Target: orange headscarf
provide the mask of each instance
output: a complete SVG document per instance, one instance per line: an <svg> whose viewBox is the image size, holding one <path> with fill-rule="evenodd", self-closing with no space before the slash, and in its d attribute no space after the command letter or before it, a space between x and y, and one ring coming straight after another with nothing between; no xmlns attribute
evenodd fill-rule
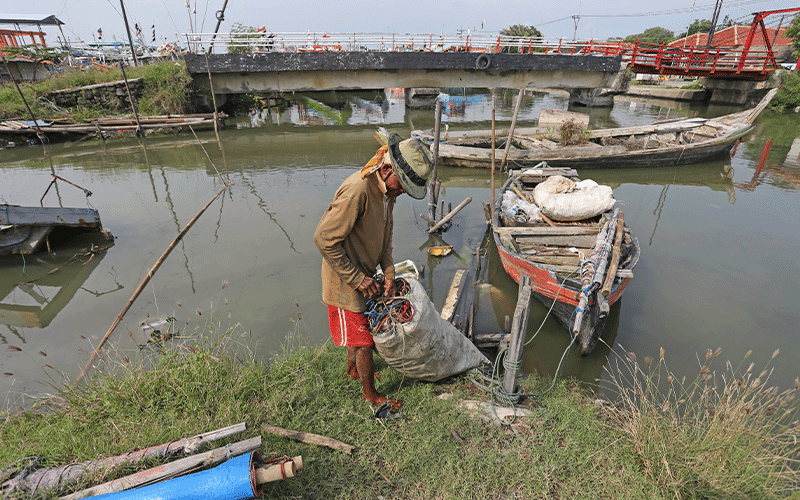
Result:
<svg viewBox="0 0 800 500"><path fill-rule="evenodd" d="M377 171L383 163L383 159L388 150L388 145L383 145L385 146L380 147L375 154L360 171L362 179L373 173Z"/></svg>

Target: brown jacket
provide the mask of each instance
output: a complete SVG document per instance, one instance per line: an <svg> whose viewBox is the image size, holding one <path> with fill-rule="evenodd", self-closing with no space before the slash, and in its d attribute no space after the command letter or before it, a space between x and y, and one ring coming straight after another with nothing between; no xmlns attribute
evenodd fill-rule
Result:
<svg viewBox="0 0 800 500"><path fill-rule="evenodd" d="M396 198L387 198L377 173L373 173L362 179L358 170L347 178L338 189L332 202L322 216L314 235L315 244L323 256L322 271L322 289L323 302L352 312L364 312L366 308L366 298L356 290L366 276L372 277L380 263L386 279L394 279L394 269L392 254L393 208Z"/></svg>

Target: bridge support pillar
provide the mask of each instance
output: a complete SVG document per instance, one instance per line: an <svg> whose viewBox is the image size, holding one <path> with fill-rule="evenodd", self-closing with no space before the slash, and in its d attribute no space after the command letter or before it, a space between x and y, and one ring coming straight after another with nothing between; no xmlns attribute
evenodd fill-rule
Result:
<svg viewBox="0 0 800 500"><path fill-rule="evenodd" d="M414 108L433 109L437 98L440 93L440 88L425 87L420 88L405 88L404 91L405 105L409 108Z"/></svg>
<svg viewBox="0 0 800 500"><path fill-rule="evenodd" d="M632 76L632 72L627 69L627 63L622 63L619 70L613 80L610 87L606 88L577 88L569 90L570 93L569 104L590 107L608 107L613 106L613 96L619 94L626 92L629 88Z"/></svg>
<svg viewBox="0 0 800 500"><path fill-rule="evenodd" d="M751 106L758 102L770 89L777 85L769 81L759 82L744 80L737 80L713 78L706 78L701 79L701 84L707 91L710 95L709 102L717 104L730 104L746 106ZM777 75L772 78L780 78ZM781 73L778 70L774 73Z"/></svg>

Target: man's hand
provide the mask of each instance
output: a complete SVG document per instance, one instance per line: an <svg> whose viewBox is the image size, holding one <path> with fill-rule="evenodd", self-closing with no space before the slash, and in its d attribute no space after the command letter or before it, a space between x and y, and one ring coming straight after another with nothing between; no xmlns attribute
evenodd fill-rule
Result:
<svg viewBox="0 0 800 500"><path fill-rule="evenodd" d="M383 297L394 297L396 294L396 287L395 282L392 278L392 280L384 280L384 288Z"/></svg>
<svg viewBox="0 0 800 500"><path fill-rule="evenodd" d="M381 288L379 283L374 279L368 276L367 275L357 289L366 299L371 299L378 296L381 292Z"/></svg>

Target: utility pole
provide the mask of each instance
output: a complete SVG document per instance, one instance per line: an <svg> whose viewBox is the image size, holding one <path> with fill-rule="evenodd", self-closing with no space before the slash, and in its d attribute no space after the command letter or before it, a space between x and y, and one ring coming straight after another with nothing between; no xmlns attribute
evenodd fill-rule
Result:
<svg viewBox="0 0 800 500"><path fill-rule="evenodd" d="M573 15L572 18L574 22L574 24L573 42L576 40L576 36L578 24L581 16L579 15Z"/></svg>
<svg viewBox="0 0 800 500"><path fill-rule="evenodd" d="M125 7L123 1L124 0L120 0L121 7L124 21L130 45L133 61L133 66L138 66L138 62L137 59L134 45L130 29L128 22Z"/></svg>

